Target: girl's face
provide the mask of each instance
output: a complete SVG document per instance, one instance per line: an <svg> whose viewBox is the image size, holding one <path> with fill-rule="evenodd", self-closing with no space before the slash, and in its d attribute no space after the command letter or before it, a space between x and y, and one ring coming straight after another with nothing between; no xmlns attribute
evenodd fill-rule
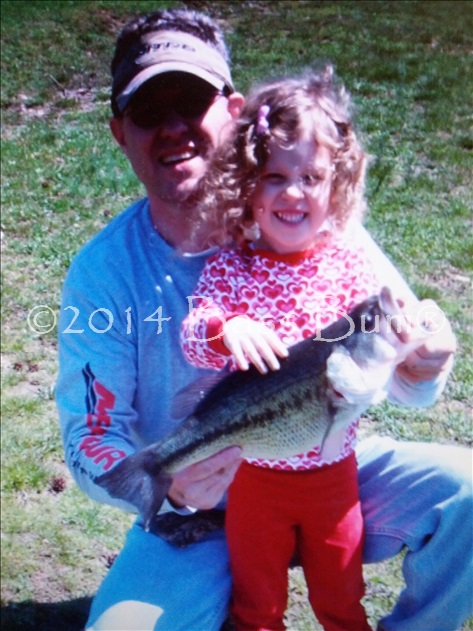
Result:
<svg viewBox="0 0 473 631"><path fill-rule="evenodd" d="M328 215L332 178L332 162L330 152L325 146L317 146L312 139L302 139L292 149L284 149L273 141L269 143L269 158L262 172L252 200L253 215L260 227L261 237L257 245L270 249L278 253L288 253L302 251L310 247L314 242L316 234Z"/></svg>

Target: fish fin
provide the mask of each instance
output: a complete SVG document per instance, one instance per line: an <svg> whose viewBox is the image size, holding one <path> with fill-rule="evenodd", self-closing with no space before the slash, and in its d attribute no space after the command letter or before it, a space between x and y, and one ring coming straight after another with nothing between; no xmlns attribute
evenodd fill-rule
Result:
<svg viewBox="0 0 473 631"><path fill-rule="evenodd" d="M98 477L95 482L106 490L112 497L123 500L135 506L143 518L145 530L149 530L150 522L159 510L168 492L172 482L172 476L160 469L149 466L150 455L143 451L127 457L110 471Z"/></svg>
<svg viewBox="0 0 473 631"><path fill-rule="evenodd" d="M228 366L219 371L214 371L204 376L189 384L177 392L173 400L171 411L171 415L173 419L181 419L185 418L193 413L197 406L210 390L214 387L224 378L230 373Z"/></svg>
<svg viewBox="0 0 473 631"><path fill-rule="evenodd" d="M324 434L320 442L320 453L322 454L325 443L329 435L334 424L333 422L332 422L327 425Z"/></svg>

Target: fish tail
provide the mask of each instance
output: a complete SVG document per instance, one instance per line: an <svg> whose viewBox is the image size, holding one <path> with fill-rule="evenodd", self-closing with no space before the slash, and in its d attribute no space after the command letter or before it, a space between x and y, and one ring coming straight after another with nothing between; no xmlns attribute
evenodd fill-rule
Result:
<svg viewBox="0 0 473 631"><path fill-rule="evenodd" d="M149 531L151 521L159 510L168 492L172 482L172 476L155 465L151 465L149 454L144 452L129 456L123 460L110 471L98 477L95 482L102 487L114 498L123 500L135 506L142 516L145 530Z"/></svg>

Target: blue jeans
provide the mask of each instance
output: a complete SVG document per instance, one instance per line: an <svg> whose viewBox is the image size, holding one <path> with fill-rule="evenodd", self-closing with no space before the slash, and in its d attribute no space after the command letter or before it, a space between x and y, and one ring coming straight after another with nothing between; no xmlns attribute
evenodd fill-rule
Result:
<svg viewBox="0 0 473 631"><path fill-rule="evenodd" d="M468 449L434 444L397 442L388 438L373 437L360 443L358 451L360 496L366 531L364 563L377 562L394 556L405 547L407 551L403 564L403 572L406 585L392 613L381 621L379 628L388 631L449 631L457 629L473 612L473 452Z"/></svg>
<svg viewBox="0 0 473 631"><path fill-rule="evenodd" d="M472 453L469 449L429 444L396 442L388 438L373 437L360 443L358 450L360 495L366 528L364 562L379 562L407 549L403 567L406 586L392 612L380 622L379 628L388 631L455 631L473 612L473 522ZM135 524L130 530L124 547L102 584L93 602L87 629L93 631L218 631L226 618L231 589L227 550L223 532L214 533L206 539L183 550L175 548Z"/></svg>

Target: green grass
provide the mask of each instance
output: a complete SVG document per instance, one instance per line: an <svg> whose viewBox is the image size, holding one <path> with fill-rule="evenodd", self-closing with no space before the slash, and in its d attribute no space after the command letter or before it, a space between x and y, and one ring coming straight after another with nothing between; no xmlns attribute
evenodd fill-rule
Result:
<svg viewBox="0 0 473 631"><path fill-rule="evenodd" d="M131 516L89 501L74 485L64 465L53 395L57 367L54 319L58 312L61 283L72 257L89 238L143 192L108 131L109 65L116 33L133 15L162 6L187 6L207 11L222 21L231 43L235 84L244 92L254 80L296 71L318 60L331 60L353 94L360 135L371 156L368 189L369 207L368 226L420 296L436 299L453 323L459 345L455 368L444 396L432 409L407 411L386 403L370 410L363 422L363 434L375 432L405 439L472 445L473 370L470 359L472 350L472 188L473 144L471 98L473 91L473 4L468 1L325 0L236 2L219 0L184 2L113 0L1 1L2 215L2 623L6 629L80 629L89 601L122 543ZM373 622L391 608L402 585L400 559L365 568L368 585L366 606ZM292 571L288 623L291 631L318 629L306 601L305 585L298 569ZM37 319L43 332L33 332L27 317L38 304L51 308Z"/></svg>

